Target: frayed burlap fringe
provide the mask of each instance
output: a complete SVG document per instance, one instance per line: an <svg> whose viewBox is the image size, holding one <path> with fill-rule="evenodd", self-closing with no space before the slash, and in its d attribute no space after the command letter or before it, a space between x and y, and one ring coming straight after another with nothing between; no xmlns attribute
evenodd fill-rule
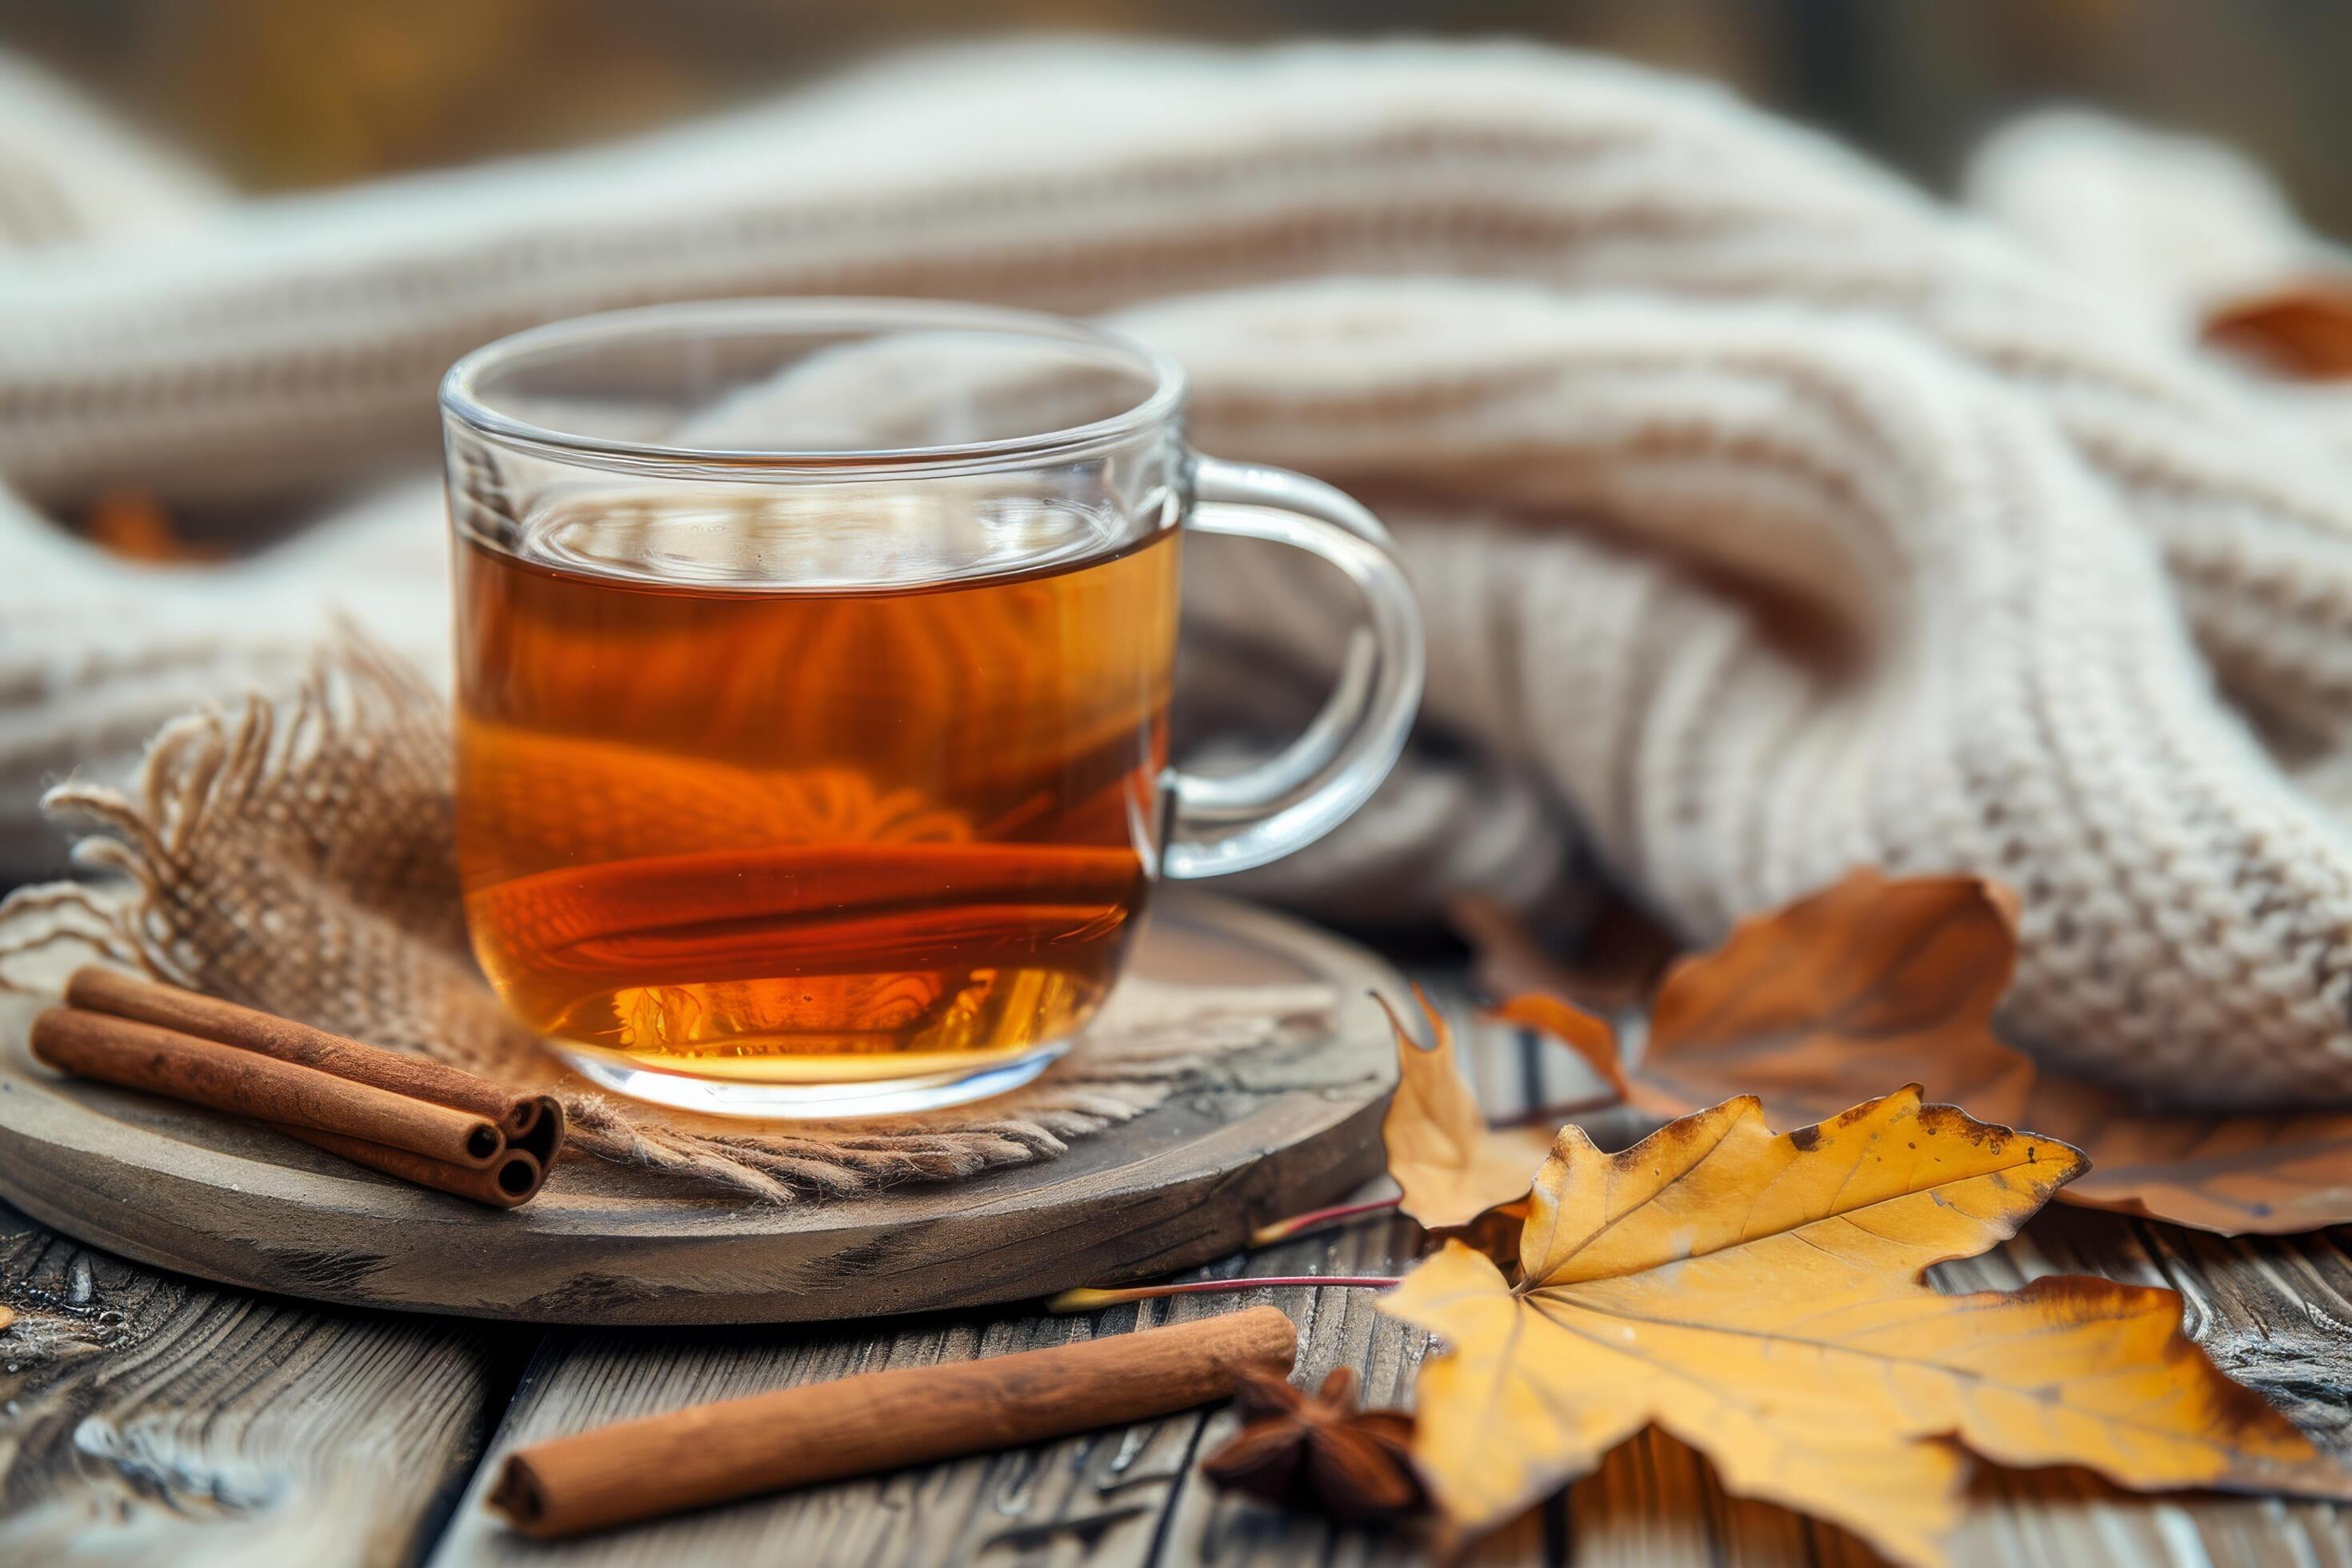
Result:
<svg viewBox="0 0 2352 1568"><path fill-rule="evenodd" d="M27 887L0 903L0 982L43 948L75 943L165 980L394 1048L423 1052L509 1083L545 1087L562 1097L573 1121L573 1146L594 1155L776 1200L956 1177L1055 1157L1071 1142L1150 1110L1191 1075L1226 1052L1282 1038L1328 1012L1333 998L1320 986L1180 989L1133 978L1116 994L1080 1049L1025 1089L974 1106L889 1120L748 1126L608 1100L562 1070L499 1005L475 969L466 944L454 854L451 742L445 700L392 657L348 634L321 657L295 698L279 704L252 697L234 714L207 710L174 721L159 735L130 791L68 784L49 793L48 810L98 825L76 847L79 861L116 879Z"/></svg>

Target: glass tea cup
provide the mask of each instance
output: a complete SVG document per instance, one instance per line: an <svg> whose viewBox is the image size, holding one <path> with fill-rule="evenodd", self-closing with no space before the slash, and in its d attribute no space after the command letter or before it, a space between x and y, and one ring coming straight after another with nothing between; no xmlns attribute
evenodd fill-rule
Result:
<svg viewBox="0 0 2352 1568"><path fill-rule="evenodd" d="M1201 458L1183 443L1184 376L1170 360L1077 323L1026 312L913 300L778 300L656 306L559 322L491 343L457 363L441 390L457 587L457 823L467 922L478 960L505 1005L589 1079L634 1097L711 1112L791 1118L901 1111L961 1102L1025 1082L1073 1043L1118 977L1156 879L1203 878L1265 864L1318 837L1365 801L1398 756L1419 700L1424 655L1416 605L1380 523L1339 490L1295 473ZM1290 544L1330 562L1360 590L1368 616L1326 710L1287 750L1238 775L1196 776L1167 764L1182 534L1186 529Z"/></svg>

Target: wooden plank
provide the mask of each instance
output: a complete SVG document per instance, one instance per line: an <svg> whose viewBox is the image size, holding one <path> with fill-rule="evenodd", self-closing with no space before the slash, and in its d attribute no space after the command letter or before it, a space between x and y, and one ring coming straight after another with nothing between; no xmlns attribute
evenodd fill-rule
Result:
<svg viewBox="0 0 2352 1568"><path fill-rule="evenodd" d="M550 1549L509 1538L478 1506L488 1466L440 1529L525 1342L478 1325L326 1311L193 1284L82 1248L0 1209L0 1300L21 1314L0 1350L0 1561L46 1561L69 1552L113 1561L395 1563L430 1552L434 1563L645 1564L715 1562L1177 1564L1324 1563L1376 1568L1426 1560L1425 1542L1409 1531L1344 1531L1216 1494L1194 1467L1235 1425L1217 1410L739 1505ZM562 1331L538 1342L492 1448L624 1416L867 1369L995 1353L1273 1300L1302 1325L1301 1382L1348 1363L1375 1403L1405 1404L1427 1341L1377 1313L1366 1291L1283 1288L1055 1319L1020 1308L872 1325L643 1332ZM2000 1252L1944 1269L1948 1287L2006 1288L2047 1271L2087 1271L2182 1290L2190 1327L2221 1363L2341 1451L2352 1452L2352 1260L2334 1236L2230 1241L2084 1211L2057 1210ZM2268 1499L2131 1496L2080 1471L1987 1472L1953 1552L1959 1564L2284 1562L2352 1568L2352 1517L2342 1508ZM1864 1563L1874 1557L1852 1537L1787 1510L1727 1496L1697 1453L1654 1431L1613 1452L1598 1473L1481 1545L1473 1561L1491 1564ZM1517 1030L1478 1024L1454 986L1438 987L1493 1114L1585 1092L1578 1072ZM1208 1274L1391 1273L1409 1265L1419 1235L1402 1222L1358 1226L1211 1265Z"/></svg>
<svg viewBox="0 0 2352 1568"><path fill-rule="evenodd" d="M1170 1492L1160 1562L1274 1565L1324 1560L1358 1564L1423 1562L1410 1531L1335 1531L1314 1516L1289 1514L1215 1491L1196 1470L1179 1479ZM1264 1292L1289 1311L1301 1331L1296 1381L1313 1388L1338 1365L1355 1369L1360 1395L1369 1405L1405 1405L1427 1345L1426 1336L1377 1312L1371 1293L1360 1289ZM1421 1237L1408 1221L1385 1224L1363 1224L1293 1241L1248 1258L1227 1260L1213 1272L1228 1276L1306 1274L1391 1275L1406 1267ZM1202 1426L1199 1451L1210 1452L1237 1431L1238 1422L1229 1412L1212 1412ZM1510 1542L1493 1561L1534 1561L1523 1538Z"/></svg>
<svg viewBox="0 0 2352 1568"><path fill-rule="evenodd" d="M27 1564L75 1558L115 1563L394 1564L412 1560L431 1536L484 1443L518 1351L508 1333L451 1321L323 1310L189 1282L79 1246L0 1204L0 1299L17 1317L0 1335L0 1561Z"/></svg>
<svg viewBox="0 0 2352 1568"><path fill-rule="evenodd" d="M1207 1411L1109 1433L767 1500L551 1549L509 1539L478 1508L478 1482L453 1522L436 1564L530 1563L539 1568L713 1562L1166 1564L1326 1563L1375 1567L1427 1561L1423 1542L1410 1531L1345 1531L1220 1496L1202 1483L1196 1459L1234 1428L1231 1415ZM558 1335L536 1362L495 1448L628 1415L860 1369L1007 1350L1273 1300L1301 1323L1300 1381L1352 1364L1374 1402L1405 1404L1427 1341L1378 1314L1365 1291L1270 1289L1231 1299L1169 1302L1069 1320L1013 1312L896 1327L669 1336L657 1342L625 1334ZM2347 1431L2352 1326L2352 1259L2328 1237L2234 1243L2082 1211L2058 1210L2000 1251L1943 1270L1949 1288L2008 1288L2048 1271L2084 1271L2184 1289L2191 1327L2231 1372L2263 1388L2323 1436ZM2265 1499L2132 1496L2080 1471L2008 1472L1986 1469L1953 1553L1961 1565L2292 1563L2352 1568L2346 1510ZM1612 1452L1597 1473L1483 1544L1474 1562L1671 1568L1707 1563L1864 1564L1877 1559L1853 1536L1771 1505L1727 1497L1700 1455L1654 1431ZM1358 1225L1212 1266L1202 1274L1386 1273L1408 1265L1420 1239L1409 1224ZM1519 1032L1477 1024L1454 989L1440 991L1494 1114L1512 1114L1532 1089L1548 1099L1582 1087L1540 1057L1530 1072Z"/></svg>
<svg viewBox="0 0 2352 1568"><path fill-rule="evenodd" d="M639 1336L561 1331L550 1336L525 1377L487 1461L432 1560L435 1566L520 1563L583 1568L693 1562L895 1563L1276 1563L1317 1561L1369 1567L1426 1562L1425 1542L1412 1531L1347 1531L1217 1494L1197 1473L1197 1460L1236 1428L1223 1410L1192 1413L1011 1454L990 1455L751 1501L550 1548L506 1533L479 1504L501 1457L524 1443L613 1420L861 1371L1024 1349L1274 1301L1301 1326L1300 1379L1314 1382L1340 1363L1355 1367L1366 1399L1389 1405L1407 1402L1427 1337L1376 1312L1368 1291L1283 1287L1212 1300L1181 1299L1062 1319L1026 1312L925 1320L878 1331L865 1325ZM1349 1226L1214 1265L1206 1274L1388 1274L1404 1267L1420 1243L1418 1228L1400 1221ZM1473 1561L1496 1567L1564 1561L1569 1529L1564 1500L1483 1542ZM1521 1084L1514 1037L1508 1068L1484 1064L1496 1079Z"/></svg>
<svg viewBox="0 0 2352 1568"><path fill-rule="evenodd" d="M856 1324L818 1331L751 1331L667 1335L656 1346L635 1335L555 1332L526 1375L492 1453L432 1562L437 1564L550 1563L579 1567L675 1562L792 1562L799 1563L1061 1562L1109 1565L1200 1560L1293 1562L1301 1549L1321 1553L1331 1535L1321 1524L1215 1500L1193 1468L1201 1454L1231 1433L1234 1419L1222 1412L1190 1412L1125 1428L761 1500L548 1549L507 1534L479 1506L496 1459L523 1443L613 1420L863 1371L1011 1352L1207 1315L1266 1300L1285 1308L1303 1327L1301 1363L1319 1373L1347 1359L1384 1399L1411 1383L1408 1331L1372 1315L1363 1291L1283 1288L1213 1300L1178 1300L1063 1318L1032 1313L923 1321L879 1333ZM1306 1240L1267 1255L1269 1264L1312 1249L1328 1259L1380 1267L1380 1226L1349 1250ZM1367 1537L1337 1560L1369 1563L1420 1561L1393 1544Z"/></svg>

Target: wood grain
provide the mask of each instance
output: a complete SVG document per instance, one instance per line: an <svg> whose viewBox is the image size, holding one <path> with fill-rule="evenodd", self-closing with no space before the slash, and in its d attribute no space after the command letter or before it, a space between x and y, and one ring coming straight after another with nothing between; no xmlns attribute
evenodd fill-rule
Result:
<svg viewBox="0 0 2352 1568"><path fill-rule="evenodd" d="M301 1470L269 1505L288 1540L321 1546L321 1562L388 1560L350 1548L355 1537L411 1542L444 1568L509 1563L548 1568L718 1563L1170 1565L1316 1563L1380 1568L1430 1561L1412 1533L1343 1531L1222 1497L1202 1485L1192 1462L1233 1427L1230 1415L1205 1411L1002 1454L778 1496L551 1548L508 1535L479 1508L475 1483L427 1549L439 1520L416 1486L379 1500ZM1300 1323L1302 1381L1343 1363L1358 1368L1370 1399L1402 1403L1426 1344L1350 1289L1260 1289L1234 1299L1153 1304L1061 1320L1004 1308L866 1324L646 1331L531 1331L530 1363L489 1449L615 1417L860 1370L1022 1348L1267 1300ZM2002 1252L1945 1271L1952 1286L2010 1285L2052 1269L2095 1272L2182 1289L2193 1331L2222 1364L2342 1450L2352 1432L2352 1263L2333 1235L2231 1242L2102 1214L2051 1214ZM2352 1526L2339 1508L2242 1498L2126 1496L2076 1471L1989 1475L1955 1555L1961 1564L2298 1564L2352 1568ZM1673 1568L1717 1563L1862 1564L1873 1558L1847 1536L1780 1509L1728 1498L1693 1451L1653 1432L1616 1450L1595 1475L1480 1546L1474 1563ZM387 1321L309 1310L178 1284L122 1263L94 1267L90 1292L142 1326L104 1365L151 1364L177 1373L135 1373L29 1421L15 1373L4 1385L21 1406L0 1419L0 1451L57 1455L85 1412L124 1398L146 1422L185 1432L223 1404L236 1413L251 1363L217 1379L194 1375L257 1320L295 1353L353 1330L385 1334ZM17 1458L0 1499L0 1559L35 1561L21 1516L42 1520L41 1545L87 1542L99 1552L124 1533L100 1509L139 1485L111 1465ZM1431 974L1462 1033L1472 1077L1496 1114L1590 1091L1568 1053L1470 1018L1451 974ZM1398 1221L1310 1236L1248 1258L1226 1257L1200 1273L1382 1273L1404 1265L1419 1242L1413 1227ZM268 1408L311 1395L336 1402L328 1422L353 1421L339 1377L404 1432L451 1373L364 1378L335 1352ZM0 1300L35 1317L24 1284L70 1297L79 1250L19 1222L0 1273ZM245 1515L199 1498L137 1533L159 1560L204 1556L194 1543L268 1540ZM467 1326L393 1321L405 1334L453 1336L458 1363L496 1363ZM319 1518L348 1513L362 1525L332 1531ZM220 1561L278 1561L236 1552Z"/></svg>
<svg viewBox="0 0 2352 1568"><path fill-rule="evenodd" d="M850 1320L893 1312L975 1306L1192 1266L1239 1247L1252 1226L1331 1200L1379 1168L1377 1122L1395 1068L1389 1033L1370 991L1401 991L1399 977L1369 953L1280 916L1189 892L1164 900L1137 963L1164 980L1190 975L1210 984L1323 987L1335 1000L1326 1026L1296 1040L1234 1054L1144 1117L1074 1144L1061 1158L953 1184L911 1186L851 1202L764 1205L583 1158L563 1160L530 1205L502 1214L380 1176L248 1123L132 1092L49 1075L25 1058L20 1028L0 1040L0 1194L41 1220L131 1258L231 1283L336 1302L529 1321L605 1325Z"/></svg>
<svg viewBox="0 0 2352 1568"><path fill-rule="evenodd" d="M1104 1563L1147 1563L1157 1547L1180 1563L1201 1546L1225 1562L1240 1546L1209 1546L1211 1539L1234 1534L1265 1561L1297 1561L1293 1549L1318 1550L1328 1533L1317 1524L1226 1503L1208 1491L1192 1467L1201 1450L1232 1429L1232 1416L1192 1411L1107 1432L877 1478L806 1489L572 1542L562 1555L585 1565L719 1561L866 1563L1077 1560ZM1361 1292L1288 1289L1255 1291L1234 1298L1147 1303L1069 1318L999 1314L919 1321L880 1333L853 1324L813 1331L703 1331L649 1346L639 1335L560 1331L548 1336L497 1439L493 1458L524 1443L618 1419L860 1372L1031 1349L1272 1301L1302 1326L1301 1373L1318 1376L1344 1359L1368 1374L1368 1396L1387 1401L1410 1384L1417 1358L1403 1327L1374 1314ZM453 1563L539 1562L544 1550L506 1531L478 1507L478 1480L434 1561ZM1369 1227L1336 1249L1321 1237L1275 1250L1264 1262L1275 1266L1315 1253L1378 1269L1388 1265L1386 1227Z"/></svg>
<svg viewBox="0 0 2352 1568"><path fill-rule="evenodd" d="M0 1298L17 1316L0 1334L0 1563L395 1564L412 1559L433 1536L449 1497L468 1474L502 1397L514 1347L499 1332L447 1321L333 1313L168 1278L68 1241L0 1204Z"/></svg>

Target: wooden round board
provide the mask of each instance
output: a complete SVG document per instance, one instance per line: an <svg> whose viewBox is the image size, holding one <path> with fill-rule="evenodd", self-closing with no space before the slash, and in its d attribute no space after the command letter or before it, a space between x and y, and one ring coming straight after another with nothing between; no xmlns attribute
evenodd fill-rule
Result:
<svg viewBox="0 0 2352 1568"><path fill-rule="evenodd" d="M1395 1072L1392 1038L1370 991L1402 994L1402 982L1373 956L1289 918L1188 889L1169 889L1157 903L1133 967L1164 981L1227 984L1324 983L1335 992L1328 1028L1226 1058L1150 1113L1074 1145L1059 1159L959 1182L794 1205L761 1204L575 1155L563 1160L537 1200L502 1212L399 1183L246 1122L152 1096L56 1076L29 1058L25 1026L38 1005L11 1004L0 1031L0 1195L54 1228L131 1258L235 1285L354 1305L539 1321L608 1325L818 1321L986 1304L1170 1272L1239 1249L1254 1226L1334 1200L1381 1169L1378 1121Z"/></svg>

